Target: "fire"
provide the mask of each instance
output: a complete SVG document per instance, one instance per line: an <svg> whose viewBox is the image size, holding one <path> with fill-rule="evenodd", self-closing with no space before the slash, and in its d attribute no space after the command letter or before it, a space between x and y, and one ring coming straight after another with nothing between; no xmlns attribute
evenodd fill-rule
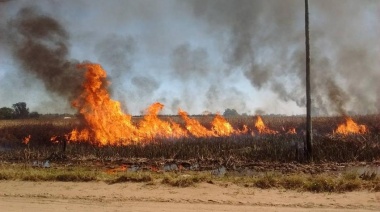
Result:
<svg viewBox="0 0 380 212"><path fill-rule="evenodd" d="M106 80L106 73L99 64L85 64L81 66L87 69L85 76L85 81L83 85L83 92L77 99L72 102L73 107L77 108L80 114L82 114L86 122L88 128L81 131L75 130L72 131L69 137L69 141L87 141L91 140L96 142L101 145L105 145L112 144L110 145L123 144L127 144L131 142L140 140L138 134L136 127L132 124L130 116L123 113L119 102L112 100L107 89L109 84Z"/></svg>
<svg viewBox="0 0 380 212"><path fill-rule="evenodd" d="M338 126L338 127L335 132L336 133L345 135L354 134L363 134L368 132L368 131L365 125L359 125L353 121L351 117L346 117L346 122Z"/></svg>
<svg viewBox="0 0 380 212"><path fill-rule="evenodd" d="M165 121L158 118L158 113L163 109L164 105L158 102L151 105L147 110L146 114L141 122L136 126L132 123L131 116L123 113L119 102L111 99L107 89L109 84L106 80L106 73L99 64L85 64L80 67L86 68L85 81L83 85L83 93L71 104L76 108L83 117L86 123L86 128L82 130L75 129L67 136L69 141L83 141L87 142L91 141L99 145L124 145L136 142L140 142L152 140L156 138L175 138L188 137L189 133L196 137L205 137L218 136L212 131L204 127L196 120L189 118L186 112L180 111L179 113L186 123L186 130L178 124L172 121ZM228 134L232 132L231 125L224 123L225 129L221 129L215 125L214 130L220 134Z"/></svg>
<svg viewBox="0 0 380 212"><path fill-rule="evenodd" d="M296 131L296 129L294 128L290 128L287 132L286 134L297 134Z"/></svg>
<svg viewBox="0 0 380 212"><path fill-rule="evenodd" d="M59 141L58 140L58 136L55 136L55 135L51 137L50 140L50 141L54 143L58 143Z"/></svg>
<svg viewBox="0 0 380 212"><path fill-rule="evenodd" d="M29 136L24 137L22 141L22 143L27 145L28 144L29 144L31 137L31 135L27 135Z"/></svg>
<svg viewBox="0 0 380 212"><path fill-rule="evenodd" d="M179 114L185 122L186 126L186 129L194 136L198 138L201 137L215 137L216 135L214 132L209 130L200 124L197 120L193 119L191 119L185 111L179 110Z"/></svg>
<svg viewBox="0 0 380 212"><path fill-rule="evenodd" d="M217 114L213 121L212 122L212 129L216 135L221 136L229 136L235 132L235 131L231 125L231 124L226 121L225 118L218 114Z"/></svg>
<svg viewBox="0 0 380 212"><path fill-rule="evenodd" d="M279 131L272 130L267 127L262 120L261 116L257 116L256 123L255 121L255 126L259 133L260 134L277 134L278 132Z"/></svg>
<svg viewBox="0 0 380 212"><path fill-rule="evenodd" d="M167 122L159 119L157 115L163 109L164 105L160 103L156 102L149 107L147 111L148 112L141 123L139 125L138 132L139 130L139 135L142 137L153 138L157 137L166 138L174 138L187 137L187 133L186 130L182 129L179 125L173 122Z"/></svg>
<svg viewBox="0 0 380 212"><path fill-rule="evenodd" d="M86 142L95 144L100 146L107 145L126 145L138 142L150 142L160 138L173 138L175 139L192 136L197 138L204 137L212 137L229 136L235 134L245 134L249 131L248 127L244 125L243 130L236 130L227 122L223 116L217 114L211 123L211 129L208 129L195 119L189 117L185 111L179 110L178 114L184 122L183 126L169 119L164 120L160 119L158 115L162 110L164 105L158 102L151 105L146 111L146 113L142 120L137 124L132 122L132 116L124 113L119 102L111 99L108 89L109 83L106 79L107 75L99 64L83 64L79 67L86 69L82 93L71 103L75 107L83 117L85 124L85 129L74 129L64 137L70 142ZM260 116L258 116L255 125L260 134L277 134L278 132L270 129L265 126ZM56 137L52 137L52 141L57 141Z"/></svg>

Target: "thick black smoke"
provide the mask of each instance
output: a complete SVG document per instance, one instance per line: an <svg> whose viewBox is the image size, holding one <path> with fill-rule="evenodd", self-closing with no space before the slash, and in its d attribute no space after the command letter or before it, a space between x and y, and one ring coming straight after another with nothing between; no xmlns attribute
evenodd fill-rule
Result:
<svg viewBox="0 0 380 212"><path fill-rule="evenodd" d="M8 23L8 27L9 31L8 38L14 58L20 63L24 71L42 80L45 86L48 90L71 100L77 96L81 89L81 85L83 81L83 72L77 68L78 62L67 59L69 52L68 45L69 35L61 24L53 18L39 13L36 9L30 8L23 8L18 13L16 17Z"/></svg>

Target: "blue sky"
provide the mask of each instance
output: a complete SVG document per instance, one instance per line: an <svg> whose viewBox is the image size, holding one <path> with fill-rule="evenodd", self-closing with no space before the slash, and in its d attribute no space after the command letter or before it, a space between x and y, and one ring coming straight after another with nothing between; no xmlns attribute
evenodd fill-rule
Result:
<svg viewBox="0 0 380 212"><path fill-rule="evenodd" d="M7 21L14 19L21 8L30 6L60 22L70 35L70 59L100 63L108 73L111 83L113 97L121 102L128 113L139 114L153 102L160 101L165 105L164 113L171 114L181 108L192 114L199 114L205 111L222 112L227 108L233 108L242 113L254 114L260 110L266 113L287 114L304 114L304 79L303 0L264 1L192 0L185 1L167 0L158 1L150 0L131 1L69 0L65 1L51 0L12 0L5 3L0 3L1 29L7 31ZM380 6L376 0L322 1L310 0L311 17L312 59L314 99L314 109L321 114L338 114L341 110L361 113L376 113L379 108L379 68ZM6 40L1 43L0 60L0 106L9 106L20 101L26 101L31 110L43 113L54 113L73 112L67 99L45 89L43 81L30 74L25 74L18 62L13 56Z"/></svg>

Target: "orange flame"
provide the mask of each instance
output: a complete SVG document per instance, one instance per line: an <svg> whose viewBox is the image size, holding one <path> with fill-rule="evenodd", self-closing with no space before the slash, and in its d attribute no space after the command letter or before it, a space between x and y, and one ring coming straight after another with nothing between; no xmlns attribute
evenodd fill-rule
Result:
<svg viewBox="0 0 380 212"><path fill-rule="evenodd" d="M247 125L243 125L243 129L242 130L238 130L239 134L244 134L248 133L249 130Z"/></svg>
<svg viewBox="0 0 380 212"><path fill-rule="evenodd" d="M189 133L197 137L203 137L218 136L214 132L203 127L199 122L188 117L185 111L181 111L180 114L186 123L186 129L184 129L178 124L172 121L166 121L158 119L158 113L163 109L164 105L158 102L153 104L147 109L147 113L137 127L131 122L131 116L123 113L121 109L120 103L111 99L107 89L109 84L106 80L106 73L99 64L84 64L80 66L86 68L85 81L83 85L83 90L81 94L72 104L83 116L87 127L82 130L75 129L67 135L68 141L77 141L92 142L99 145L125 145L135 142L148 141L157 138L176 138L187 137ZM230 133L231 129L222 131L215 127L215 130L221 133ZM232 126L225 125L227 128Z"/></svg>
<svg viewBox="0 0 380 212"><path fill-rule="evenodd" d="M297 134L296 131L296 129L294 128L290 128L287 132L286 134Z"/></svg>
<svg viewBox="0 0 380 212"><path fill-rule="evenodd" d="M260 134L277 134L278 132L279 131L272 130L267 127L262 120L261 116L257 116L256 123L255 121L255 126L259 133Z"/></svg>
<svg viewBox="0 0 380 212"><path fill-rule="evenodd" d="M368 132L368 131L365 125L359 125L353 121L351 117L346 117L346 122L338 126L338 127L335 132L336 133L345 135L354 134L363 134Z"/></svg>
<svg viewBox="0 0 380 212"><path fill-rule="evenodd" d="M157 137L166 138L176 138L185 137L188 135L187 134L186 130L182 129L179 125L173 122L167 122L159 119L157 115L163 109L164 105L160 103L156 102L149 107L147 111L148 112L141 123L139 125L139 135L144 138L153 138Z"/></svg>
<svg viewBox="0 0 380 212"><path fill-rule="evenodd" d="M209 130L200 124L197 120L193 119L191 119L185 111L179 110L179 114L185 122L186 126L186 129L194 136L198 138L201 137L213 137L217 136L214 132Z"/></svg>
<svg viewBox="0 0 380 212"><path fill-rule="evenodd" d="M179 138L193 136L197 138L202 137L210 137L229 136L235 134L246 134L249 130L245 124L242 130L234 130L230 123L227 122L223 116L217 114L211 123L211 129L208 129L195 119L189 117L185 111L179 110L178 114L184 120L184 129L181 124L176 123L171 120L161 120L158 115L165 105L157 102L153 104L148 108L144 117L137 125L132 122L132 116L124 113L122 110L119 102L111 99L108 90L109 83L106 79L107 75L99 64L83 64L79 66L86 69L85 80L83 84L83 90L79 97L72 102L73 107L77 108L79 112L83 117L86 125L85 129L74 129L64 137L71 142L87 142L102 146L103 145L126 145L138 142L147 142L152 141L158 138ZM255 126L260 134L277 134L278 132L265 126L260 116L258 116L256 121ZM52 141L58 140L52 137Z"/></svg>
<svg viewBox="0 0 380 212"><path fill-rule="evenodd" d="M82 114L89 128L81 131L73 130L69 137L69 141L87 141L92 140L98 142L98 144L103 145L112 144L110 145L120 144L120 142L129 142L138 140L136 129L131 122L131 116L124 114L121 109L120 103L111 99L107 89L109 84L106 80L106 72L97 64L85 64L80 66L87 69L85 76L85 81L83 85L84 89L82 93L77 99L73 101L72 105L79 110L79 113Z"/></svg>
<svg viewBox="0 0 380 212"><path fill-rule="evenodd" d="M235 131L232 127L231 124L226 121L225 118L218 114L217 114L213 121L212 122L212 129L216 135L221 136L229 136L234 133L235 133Z"/></svg>
<svg viewBox="0 0 380 212"><path fill-rule="evenodd" d="M59 142L58 137L59 136L52 136L50 139L51 142L54 143L58 143Z"/></svg>
<svg viewBox="0 0 380 212"><path fill-rule="evenodd" d="M27 145L28 144L29 144L31 137L31 135L27 135L29 136L24 137L22 141L22 143Z"/></svg>

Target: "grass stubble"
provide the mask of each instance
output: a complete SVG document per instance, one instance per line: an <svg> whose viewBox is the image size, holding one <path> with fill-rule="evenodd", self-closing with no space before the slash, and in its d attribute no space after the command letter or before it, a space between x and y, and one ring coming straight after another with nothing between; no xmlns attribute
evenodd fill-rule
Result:
<svg viewBox="0 0 380 212"><path fill-rule="evenodd" d="M239 176L232 173L227 173L223 176L216 176L207 171L178 171L162 172L140 171L126 171L110 173L102 169L95 169L92 167L73 167L39 168L18 164L2 164L0 167L0 180L5 181L32 181L36 182L45 181L74 182L104 182L108 184L127 183L143 183L147 185L154 185L161 184L176 187L187 187L196 186L200 183L208 183L223 186L227 186L233 184L244 187L264 189L279 189L314 192L318 193L321 192L338 193L364 190L376 192L380 192L380 177L373 173L365 173L360 175L354 172L330 173L313 174L297 173L285 174L274 172L264 172L249 176Z"/></svg>

